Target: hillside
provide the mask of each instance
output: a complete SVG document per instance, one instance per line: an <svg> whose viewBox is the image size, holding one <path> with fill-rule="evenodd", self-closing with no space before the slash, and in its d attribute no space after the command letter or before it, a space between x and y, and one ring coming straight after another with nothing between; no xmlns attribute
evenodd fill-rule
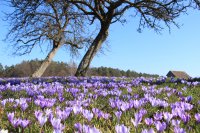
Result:
<svg viewBox="0 0 200 133"><path fill-rule="evenodd" d="M34 59L36 60L27 61L23 61L19 64L14 65L10 66L7 66L3 67L0 63L0 77L27 77L31 75L40 65L42 61L40 60ZM90 68L87 74L87 76L108 76L108 77L112 76L119 77L123 76L130 77L142 77L140 76L147 77L158 77L158 75L155 75L143 73L139 73L134 71L128 70L126 71L114 68L106 67L93 67L91 68ZM71 76L75 74L77 67L77 65L73 62L66 63L62 62L57 62L53 61L47 69L43 75L44 76Z"/></svg>

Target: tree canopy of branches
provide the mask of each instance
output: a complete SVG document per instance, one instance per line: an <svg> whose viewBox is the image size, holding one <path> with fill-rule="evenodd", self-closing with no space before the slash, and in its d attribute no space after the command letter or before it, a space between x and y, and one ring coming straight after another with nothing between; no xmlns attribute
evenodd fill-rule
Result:
<svg viewBox="0 0 200 133"><path fill-rule="evenodd" d="M88 16L91 24L94 24L96 20L100 23L100 28L98 33L91 44L86 53L79 64L78 69L75 76L85 76L91 62L93 58L104 42L106 40L109 33L109 29L110 25L116 22L123 22L123 17L125 12L128 11L134 16L140 18L139 23L139 29L146 28L151 28L158 32L163 29L164 25L170 28L171 24L174 24L178 26L175 21L175 20L181 13L185 13L189 7L192 7L193 1L189 0L186 1L184 0L132 0L65 0L74 5L83 13Z"/></svg>
<svg viewBox="0 0 200 133"><path fill-rule="evenodd" d="M13 8L13 12L6 14L6 18L10 23L11 28L7 35L6 40L12 42L14 49L14 54L21 55L25 54L30 53L35 46L44 47L47 43L51 48L47 56L41 65L32 75L34 77L40 77L44 72L52 60L52 59L59 48L65 45L71 49L71 52L77 52L77 49L82 47L91 40L89 36L88 38L86 32L83 27L83 26L86 21L84 16L80 16L77 12L78 10L73 6L65 0L9 0L9 6Z"/></svg>
<svg viewBox="0 0 200 133"><path fill-rule="evenodd" d="M200 10L200 0L194 0L198 7Z"/></svg>

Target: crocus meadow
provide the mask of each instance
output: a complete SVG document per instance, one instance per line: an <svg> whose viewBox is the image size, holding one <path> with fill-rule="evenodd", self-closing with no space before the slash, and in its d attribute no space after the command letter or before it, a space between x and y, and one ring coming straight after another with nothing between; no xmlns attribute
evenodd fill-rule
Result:
<svg viewBox="0 0 200 133"><path fill-rule="evenodd" d="M0 79L0 132L29 133L50 133L114 133L163 133L161 132L173 133L200 132L200 82L191 82L181 79L168 79L164 77L154 78L146 78L106 77L48 77L35 79L27 78L6 78Z"/></svg>

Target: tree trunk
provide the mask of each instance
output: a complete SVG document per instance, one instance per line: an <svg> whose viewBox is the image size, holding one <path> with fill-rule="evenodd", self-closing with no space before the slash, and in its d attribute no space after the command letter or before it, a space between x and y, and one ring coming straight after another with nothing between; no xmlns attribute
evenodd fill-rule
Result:
<svg viewBox="0 0 200 133"><path fill-rule="evenodd" d="M45 59L42 63L40 67L33 73L31 77L37 78L35 77L41 77L47 68L50 64L53 58L60 47L62 45L57 45L59 46L54 46L51 51L50 51Z"/></svg>
<svg viewBox="0 0 200 133"><path fill-rule="evenodd" d="M106 39L108 35L108 31L109 25L107 25L105 29L105 27L102 27L100 31L93 42L90 46L88 50L81 61L76 72L75 76L86 76L87 71L91 62L93 58L97 52L101 47L103 43Z"/></svg>

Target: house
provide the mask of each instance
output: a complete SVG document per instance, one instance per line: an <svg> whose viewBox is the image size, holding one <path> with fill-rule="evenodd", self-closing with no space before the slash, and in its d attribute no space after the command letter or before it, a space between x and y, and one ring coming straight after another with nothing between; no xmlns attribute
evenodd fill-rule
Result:
<svg viewBox="0 0 200 133"><path fill-rule="evenodd" d="M186 72L182 71L169 71L166 76L169 77L171 77L183 79L187 79L191 78Z"/></svg>

